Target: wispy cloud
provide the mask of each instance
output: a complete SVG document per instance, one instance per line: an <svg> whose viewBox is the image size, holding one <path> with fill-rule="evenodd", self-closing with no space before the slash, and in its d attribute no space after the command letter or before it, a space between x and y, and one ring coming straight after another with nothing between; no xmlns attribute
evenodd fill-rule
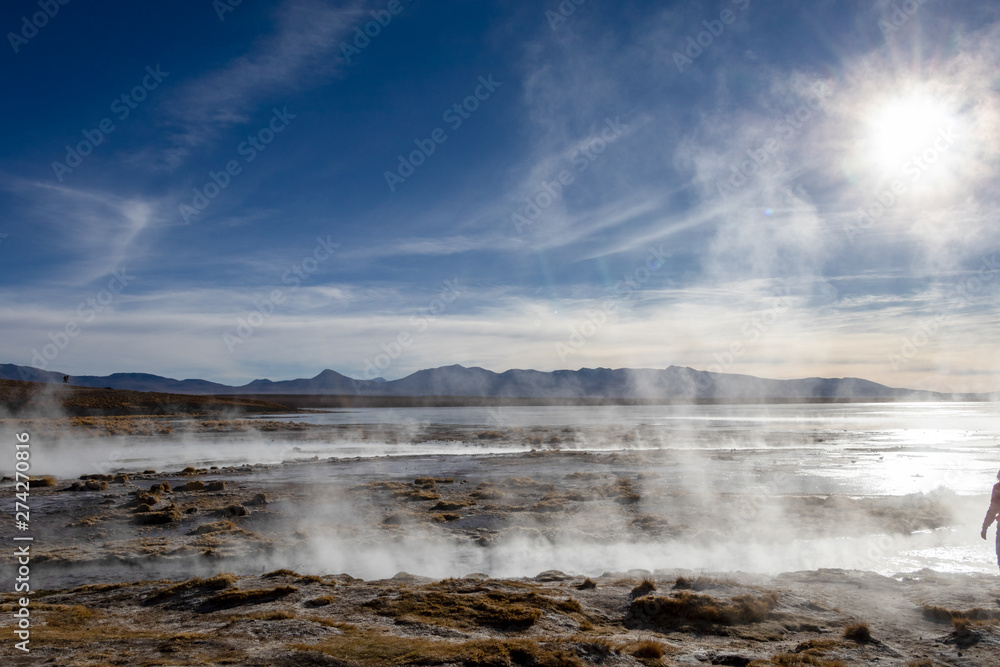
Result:
<svg viewBox="0 0 1000 667"><path fill-rule="evenodd" d="M219 69L209 71L182 86L168 106L169 115L180 128L172 137L176 145L163 155L169 165L181 162L188 150L209 140L217 133L229 126L248 122L253 109L279 93L294 90L336 73L339 59L333 55L338 49L341 40L361 14L362 0L352 0L336 7L320 0L287 0L275 10L275 32L258 40L250 50Z"/></svg>
<svg viewBox="0 0 1000 667"><path fill-rule="evenodd" d="M370 260L389 257L410 256L440 257L474 251L489 250L498 250L512 245L509 239L483 235L478 237L460 235L437 238L433 237L414 237L397 239L378 245L346 250L339 255L341 259L360 260Z"/></svg>
<svg viewBox="0 0 1000 667"><path fill-rule="evenodd" d="M63 259L61 266L54 274L55 279L78 283L86 283L109 273L127 263L136 261L143 233L161 218L161 204L158 200L139 197L122 197L97 189L74 188L42 182L15 181L7 188L20 195L25 215L47 230L48 243Z"/></svg>

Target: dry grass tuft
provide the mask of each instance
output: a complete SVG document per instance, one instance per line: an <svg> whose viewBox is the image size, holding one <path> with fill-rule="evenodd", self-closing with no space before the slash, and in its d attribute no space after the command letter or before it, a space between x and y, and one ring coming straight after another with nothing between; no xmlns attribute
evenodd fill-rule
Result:
<svg viewBox="0 0 1000 667"><path fill-rule="evenodd" d="M596 589L597 585L594 581L589 578L585 578L583 582L574 586L578 590L585 590Z"/></svg>
<svg viewBox="0 0 1000 667"><path fill-rule="evenodd" d="M405 591L394 597L387 593L366 604L377 613L392 618L466 629L485 627L506 631L523 631L533 626L542 616L546 610L567 615L584 613L576 600L555 600L533 592L508 592L496 590L485 590L481 587L462 589L457 581L452 590L442 591L425 588L415 591Z"/></svg>
<svg viewBox="0 0 1000 667"><path fill-rule="evenodd" d="M421 477L414 480L414 484L418 486L441 484L453 484L455 480L451 478Z"/></svg>
<svg viewBox="0 0 1000 667"><path fill-rule="evenodd" d="M421 664L425 665L456 664L468 667L509 667L513 665L530 665L550 667L582 667L582 663L569 650L526 639L476 640L459 643L432 639L386 635L372 631L345 630L345 635L330 638L314 645L299 644L289 648L304 651L321 651L336 658L355 664L378 667L392 665Z"/></svg>
<svg viewBox="0 0 1000 667"><path fill-rule="evenodd" d="M251 512L245 507L238 504L234 504L226 507L219 511L222 517L227 518L231 518L248 515Z"/></svg>
<svg viewBox="0 0 1000 667"><path fill-rule="evenodd" d="M224 520L215 522L203 524L188 533L190 535L201 535L219 532L227 532L236 530L237 526L231 521Z"/></svg>
<svg viewBox="0 0 1000 667"><path fill-rule="evenodd" d="M661 660L664 654L663 647L660 643L651 640L647 640L639 643L631 652L634 657L646 660Z"/></svg>
<svg viewBox="0 0 1000 667"><path fill-rule="evenodd" d="M677 578L673 587L674 590L689 590L700 591L725 587L735 585L735 583L731 581L722 580L709 577L699 576L695 579L688 579L682 576Z"/></svg>
<svg viewBox="0 0 1000 667"><path fill-rule="evenodd" d="M56 480L53 476L47 475L42 476L33 476L29 478L29 486L35 488L39 488L52 487L56 486Z"/></svg>
<svg viewBox="0 0 1000 667"><path fill-rule="evenodd" d="M229 609L234 607L255 604L262 604L280 599L299 591L293 586L279 586L271 589L237 590L224 592L207 599L199 608L199 612L208 612Z"/></svg>
<svg viewBox="0 0 1000 667"><path fill-rule="evenodd" d="M869 626L864 623L856 623L847 626L843 633L843 638L863 644L872 642L873 638Z"/></svg>
<svg viewBox="0 0 1000 667"><path fill-rule="evenodd" d="M543 500L533 507L533 511L545 513L554 513L566 511L566 504L561 499L551 498Z"/></svg>
<svg viewBox="0 0 1000 667"><path fill-rule="evenodd" d="M273 611L230 616L230 622L242 619L248 619L268 621L293 620L297 618L295 614L285 611L277 610Z"/></svg>
<svg viewBox="0 0 1000 667"><path fill-rule="evenodd" d="M778 595L772 591L758 598L748 595L737 596L727 601L704 595L684 591L668 597L644 595L633 600L630 605L625 622L633 626L647 624L655 627L672 629L690 625L694 626L751 624L765 620L776 607L778 603Z"/></svg>
<svg viewBox="0 0 1000 667"><path fill-rule="evenodd" d="M509 487L521 490L531 489L539 491L550 491L554 490L554 485L540 482L531 478L530 477L515 477L504 480L503 485Z"/></svg>
<svg viewBox="0 0 1000 667"><path fill-rule="evenodd" d="M985 621L993 621L1000 620L1000 611L989 610L981 608L975 608L963 611L959 610L950 610L943 607L931 605L923 605L923 615L926 619L937 622L946 623L952 623L956 620Z"/></svg>
<svg viewBox="0 0 1000 667"><path fill-rule="evenodd" d="M506 494L504 490L497 484L493 482L483 482L477 486L475 490L471 494L472 497L483 500L498 500L504 498Z"/></svg>
<svg viewBox="0 0 1000 667"><path fill-rule="evenodd" d="M76 492L79 491L99 491L108 489L108 482L101 480L101 481L90 479L83 482L73 482L68 490Z"/></svg>
<svg viewBox="0 0 1000 667"><path fill-rule="evenodd" d="M467 508L474 504L473 502L465 501L440 501L431 508L431 511L453 511Z"/></svg>
<svg viewBox="0 0 1000 667"><path fill-rule="evenodd" d="M265 493L258 493L250 500L243 504L251 506L261 505L265 505L269 503L268 498Z"/></svg>
<svg viewBox="0 0 1000 667"><path fill-rule="evenodd" d="M237 580L236 576L229 573L217 575L208 579L196 578L179 583L159 591L145 601L147 605L157 604L172 598L182 593L190 591L213 590L222 590L235 584Z"/></svg>
<svg viewBox="0 0 1000 667"><path fill-rule="evenodd" d="M830 660L810 655L791 653L773 655L769 660L754 660L748 663L750 667L848 667L842 660Z"/></svg>
<svg viewBox="0 0 1000 667"><path fill-rule="evenodd" d="M840 645L839 640L827 639L811 639L797 645L793 651L795 653L801 653L808 652L813 655L821 654L825 651Z"/></svg>
<svg viewBox="0 0 1000 667"><path fill-rule="evenodd" d="M654 582L653 582L648 579L644 579L640 584L633 588L630 594L630 599L635 599L652 593L658 590Z"/></svg>
<svg viewBox="0 0 1000 667"><path fill-rule="evenodd" d="M203 491L206 487L205 483L199 480L192 480L180 486L175 489L177 491Z"/></svg>
<svg viewBox="0 0 1000 667"><path fill-rule="evenodd" d="M43 611L45 621L48 626L64 628L85 625L97 617L98 612L83 605L37 605L36 610Z"/></svg>
<svg viewBox="0 0 1000 667"><path fill-rule="evenodd" d="M404 499L410 501L427 501L440 500L440 494L432 488L427 489L419 488L415 488L398 494Z"/></svg>
<svg viewBox="0 0 1000 667"><path fill-rule="evenodd" d="M300 574L294 571L287 569L283 568L277 570L266 573L260 576L263 578L290 577L296 578L300 578L302 576Z"/></svg>
<svg viewBox="0 0 1000 667"><path fill-rule="evenodd" d="M151 512L149 507L145 513L138 513L132 518L133 523L140 525L161 525L175 522L181 520L181 515L175 508L169 508L159 512Z"/></svg>

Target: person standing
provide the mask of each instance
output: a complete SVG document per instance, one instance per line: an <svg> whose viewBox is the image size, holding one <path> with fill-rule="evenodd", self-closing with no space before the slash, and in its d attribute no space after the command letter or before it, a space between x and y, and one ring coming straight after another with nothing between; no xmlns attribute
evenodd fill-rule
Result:
<svg viewBox="0 0 1000 667"><path fill-rule="evenodd" d="M997 476L998 481L993 487L990 506L985 517L981 534L982 539L987 539L987 531L994 521L998 521L998 526L996 544L998 567L1000 567L1000 519L997 518L1000 513L1000 471Z"/></svg>

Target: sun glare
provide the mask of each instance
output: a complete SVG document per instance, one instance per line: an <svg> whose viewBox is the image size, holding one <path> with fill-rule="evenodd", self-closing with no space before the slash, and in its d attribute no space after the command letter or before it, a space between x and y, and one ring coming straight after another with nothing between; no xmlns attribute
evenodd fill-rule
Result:
<svg viewBox="0 0 1000 667"><path fill-rule="evenodd" d="M868 146L873 167L885 177L899 176L907 169L920 168L927 163L925 155L935 162L953 143L954 122L947 105L921 92L889 101L879 106L871 116Z"/></svg>

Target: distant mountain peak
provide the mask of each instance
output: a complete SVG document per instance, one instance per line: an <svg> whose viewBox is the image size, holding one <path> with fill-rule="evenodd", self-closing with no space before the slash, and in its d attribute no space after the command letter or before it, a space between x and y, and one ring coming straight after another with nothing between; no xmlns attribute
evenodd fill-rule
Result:
<svg viewBox="0 0 1000 667"><path fill-rule="evenodd" d="M370 380L353 379L331 369L324 369L314 377L277 381L258 379L238 387L197 379L178 380L145 373L116 373L106 376L71 376L71 385L188 394L269 394L391 396L456 396L496 398L663 400L700 400L704 399L745 401L788 400L938 400L956 398L971 400L999 400L999 394L963 395L959 397L932 392L894 388L859 378L810 378L791 380L775 380L746 375L701 371L688 367L672 365L664 369L585 368L547 372L528 369L512 369L499 373L486 369L454 364L418 371L397 380L387 380L381 377ZM0 363L0 378L62 384L64 373Z"/></svg>

